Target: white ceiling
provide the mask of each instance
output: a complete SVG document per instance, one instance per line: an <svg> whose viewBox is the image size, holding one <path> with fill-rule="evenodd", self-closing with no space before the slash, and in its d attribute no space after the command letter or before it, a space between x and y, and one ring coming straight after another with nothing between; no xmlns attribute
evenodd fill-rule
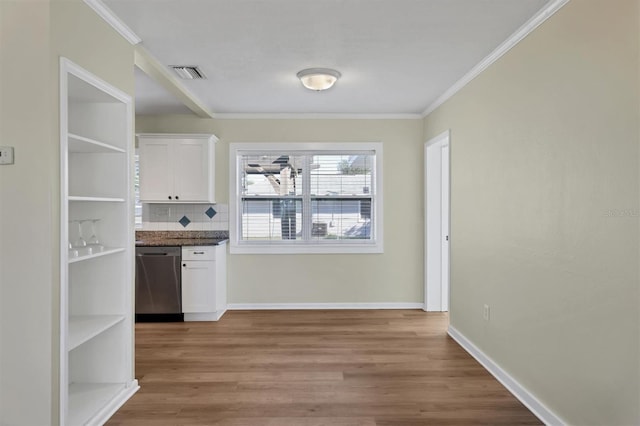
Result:
<svg viewBox="0 0 640 426"><path fill-rule="evenodd" d="M159 84L144 72L135 66L135 101L136 115L176 114L191 114L191 110L189 109Z"/></svg>
<svg viewBox="0 0 640 426"><path fill-rule="evenodd" d="M106 5L141 38L146 49L165 65L199 65L209 79L200 81L184 81L186 87L215 113L281 113L420 114L435 100L547 4L547 0L134 0L103 0ZM143 75L136 75L136 108L138 113L145 114L189 111L166 91ZM331 90L315 93L304 89L296 77L298 70L311 67L326 67L340 70L342 77Z"/></svg>

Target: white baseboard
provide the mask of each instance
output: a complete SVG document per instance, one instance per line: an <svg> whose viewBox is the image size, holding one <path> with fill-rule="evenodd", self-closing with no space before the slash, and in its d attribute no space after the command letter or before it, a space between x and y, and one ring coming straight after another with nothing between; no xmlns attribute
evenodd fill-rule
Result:
<svg viewBox="0 0 640 426"><path fill-rule="evenodd" d="M223 316L227 309L223 309L225 310L220 310L215 312L197 313L184 313L184 321L187 322L213 321L217 321Z"/></svg>
<svg viewBox="0 0 640 426"><path fill-rule="evenodd" d="M423 309L424 305L421 303L242 303L238 304L229 304L227 310L346 310L381 309Z"/></svg>
<svg viewBox="0 0 640 426"><path fill-rule="evenodd" d="M226 313L227 309L226 306L225 308L216 312L216 321L217 321Z"/></svg>
<svg viewBox="0 0 640 426"><path fill-rule="evenodd" d="M448 334L459 344L516 397L524 405L546 425L561 426L567 424L563 420L549 409L542 403L529 391L512 377L496 363L456 329L449 325Z"/></svg>
<svg viewBox="0 0 640 426"><path fill-rule="evenodd" d="M135 378L123 389L92 417L87 424L91 424L102 425L108 421L116 412L120 408L140 389L138 382Z"/></svg>

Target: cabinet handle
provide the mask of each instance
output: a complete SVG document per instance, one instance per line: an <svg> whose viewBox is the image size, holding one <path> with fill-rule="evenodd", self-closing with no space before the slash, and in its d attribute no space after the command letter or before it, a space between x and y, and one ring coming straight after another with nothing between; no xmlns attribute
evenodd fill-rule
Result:
<svg viewBox="0 0 640 426"><path fill-rule="evenodd" d="M171 200L172 198L172 196L168 196L168 199Z"/></svg>
<svg viewBox="0 0 640 426"><path fill-rule="evenodd" d="M206 253L203 251L198 251L193 253L196 255L202 255Z"/></svg>
<svg viewBox="0 0 640 426"><path fill-rule="evenodd" d="M186 264L181 265L184 267L186 267Z"/></svg>
<svg viewBox="0 0 640 426"><path fill-rule="evenodd" d="M175 199L178 200L179 198L179 196L175 196Z"/></svg>

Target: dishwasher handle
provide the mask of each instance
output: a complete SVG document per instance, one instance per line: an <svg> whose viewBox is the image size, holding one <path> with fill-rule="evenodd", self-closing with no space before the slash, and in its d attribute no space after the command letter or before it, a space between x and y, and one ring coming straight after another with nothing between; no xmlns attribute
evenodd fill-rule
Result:
<svg viewBox="0 0 640 426"><path fill-rule="evenodd" d="M181 257L181 248L172 246L161 246L159 247L137 247L135 252L137 257Z"/></svg>

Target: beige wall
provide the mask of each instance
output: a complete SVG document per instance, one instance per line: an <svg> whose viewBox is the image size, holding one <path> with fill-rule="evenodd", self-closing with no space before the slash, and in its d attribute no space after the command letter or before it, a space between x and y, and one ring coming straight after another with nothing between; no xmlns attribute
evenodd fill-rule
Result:
<svg viewBox="0 0 640 426"><path fill-rule="evenodd" d="M55 244L53 206L53 179L55 167L51 156L56 155L50 119L50 103L53 96L49 71L49 6L47 2L0 2L0 145L15 146L15 165L0 165L0 425L19 424L26 416L32 424L45 425L50 423L52 404L52 350L53 288L57 284L51 251Z"/></svg>
<svg viewBox="0 0 640 426"><path fill-rule="evenodd" d="M59 56L63 55L125 91L133 94L133 47L118 35L80 0L0 1L0 144L15 146L15 166L0 166L0 315L0 425L45 425L57 423L58 379L59 233L59 119L58 78Z"/></svg>
<svg viewBox="0 0 640 426"><path fill-rule="evenodd" d="M228 182L229 142L332 142L383 141L385 254L348 255L230 255L228 263L229 271L229 303L309 303L398 302L423 303L423 245L422 120L215 120L177 115L154 117L137 117L136 132L214 132L220 139L216 147L216 196L218 202L228 203Z"/></svg>
<svg viewBox="0 0 640 426"><path fill-rule="evenodd" d="M579 425L627 425L640 423L639 278L639 232L638 37L638 0L574 0L425 120L426 138L451 128L452 179L451 264L451 324L564 420ZM484 303L491 305L491 321L482 321Z"/></svg>

